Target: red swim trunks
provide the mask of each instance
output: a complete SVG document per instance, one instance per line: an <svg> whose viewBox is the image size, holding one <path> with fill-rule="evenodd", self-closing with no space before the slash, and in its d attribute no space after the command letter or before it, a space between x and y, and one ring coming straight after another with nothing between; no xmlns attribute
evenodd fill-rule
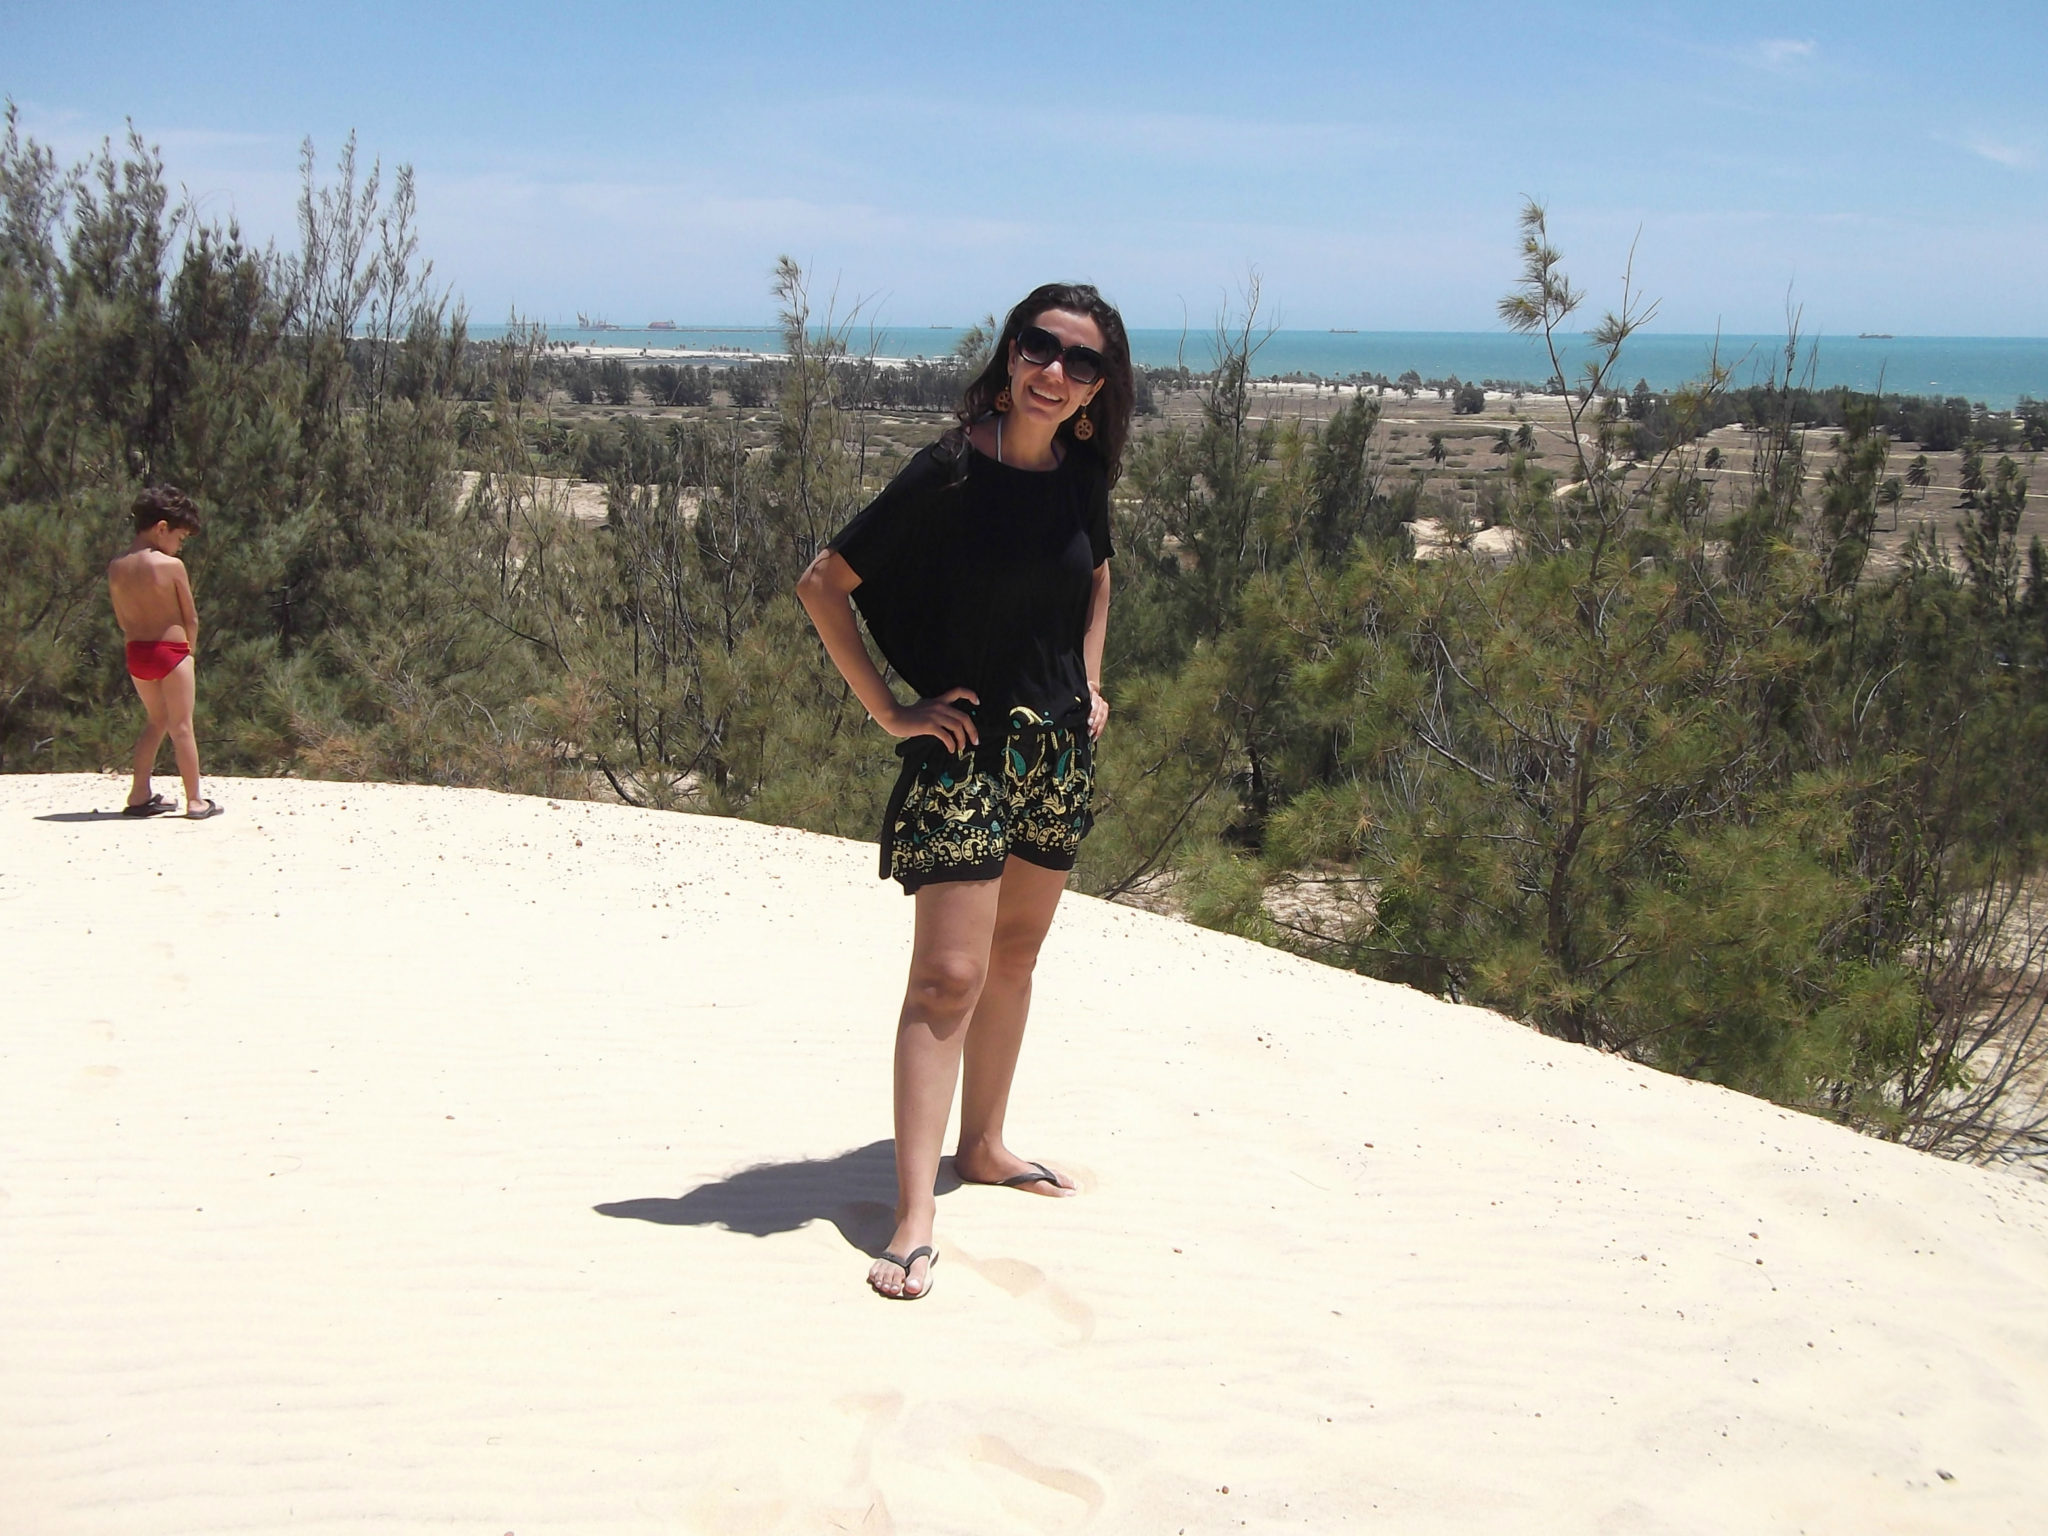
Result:
<svg viewBox="0 0 2048 1536"><path fill-rule="evenodd" d="M131 642L126 644L126 666L131 676L141 680L162 680L191 655L189 645L181 641Z"/></svg>

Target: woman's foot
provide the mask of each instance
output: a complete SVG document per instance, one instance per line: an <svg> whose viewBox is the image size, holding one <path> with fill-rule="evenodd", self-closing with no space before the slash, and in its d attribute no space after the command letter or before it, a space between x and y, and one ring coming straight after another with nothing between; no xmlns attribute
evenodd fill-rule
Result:
<svg viewBox="0 0 2048 1536"><path fill-rule="evenodd" d="M963 1182L1012 1187L1052 1197L1069 1197L1079 1192L1071 1179L1042 1163L1028 1161L1008 1151L1006 1147L997 1145L957 1150L954 1157L955 1172Z"/></svg>
<svg viewBox="0 0 2048 1536"><path fill-rule="evenodd" d="M930 1269L937 1255L930 1245L933 1224L927 1219L900 1221L887 1247L870 1268L868 1282L874 1291L891 1299L917 1299L929 1291L931 1283Z"/></svg>

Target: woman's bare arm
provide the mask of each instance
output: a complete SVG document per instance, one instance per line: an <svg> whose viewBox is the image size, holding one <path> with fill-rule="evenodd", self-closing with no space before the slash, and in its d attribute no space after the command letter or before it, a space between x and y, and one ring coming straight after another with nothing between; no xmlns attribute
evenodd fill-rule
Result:
<svg viewBox="0 0 2048 1536"><path fill-rule="evenodd" d="M1110 707L1101 692L1102 672L1111 588L1110 564L1105 560L1093 570L1089 616L1083 644L1084 661L1090 695L1089 726L1091 737L1099 737L1106 724Z"/></svg>
<svg viewBox="0 0 2048 1536"><path fill-rule="evenodd" d="M861 583L861 577L835 552L826 549L817 556L797 583L797 593L838 671L878 724L893 737L904 738L928 734L939 738L956 754L966 744L978 744L978 732L970 715L951 706L954 700L980 701L972 691L961 687L907 707L898 702L867 652L851 602L851 594Z"/></svg>

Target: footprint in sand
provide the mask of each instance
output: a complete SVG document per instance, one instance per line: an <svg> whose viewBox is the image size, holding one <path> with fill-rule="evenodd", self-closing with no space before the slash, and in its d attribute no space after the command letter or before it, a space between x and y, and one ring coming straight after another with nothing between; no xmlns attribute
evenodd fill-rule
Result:
<svg viewBox="0 0 2048 1536"><path fill-rule="evenodd" d="M1015 1298L1037 1302L1076 1333L1069 1343L1082 1343L1091 1339L1097 1322L1090 1306L1049 1279L1043 1270L1022 1260L1003 1258L978 1260L955 1244L943 1244L945 1262L971 1270ZM894 1210L878 1201L857 1201L841 1207L829 1217L849 1245L872 1255L880 1252L894 1229Z"/></svg>
<svg viewBox="0 0 2048 1536"><path fill-rule="evenodd" d="M1039 1488L1073 1498L1081 1504L1079 1514L1082 1522L1092 1521L1100 1512L1107 1499L1103 1485L1085 1473L1032 1460L1006 1441L994 1435L981 1435L973 1441L969 1454L978 1463L1000 1469ZM998 1488L998 1496L1014 1508L1017 1502ZM1044 1501L1032 1501L1042 1508Z"/></svg>
<svg viewBox="0 0 2048 1536"><path fill-rule="evenodd" d="M851 1457L851 1464L847 1482L850 1487L870 1487L874 1445L879 1435L901 1415L905 1399L899 1391L869 1394L854 1394L838 1399L836 1406L856 1419L865 1419Z"/></svg>
<svg viewBox="0 0 2048 1536"><path fill-rule="evenodd" d="M1091 1338L1097 1321L1092 1309L1077 1297L1050 1280L1040 1268L1021 1260L1002 1258L977 1260L954 1247L951 1257L1019 1300L1031 1300L1045 1307L1058 1319L1077 1331L1070 1343L1083 1343Z"/></svg>
<svg viewBox="0 0 2048 1536"><path fill-rule="evenodd" d="M898 1527L879 1493L853 1504L814 1504L774 1498L743 1499L730 1490L699 1499L694 1506L692 1529L713 1530L738 1536L764 1536L797 1530L847 1533L851 1536L898 1536Z"/></svg>
<svg viewBox="0 0 2048 1536"><path fill-rule="evenodd" d="M822 1490L825 1480L811 1475L823 1470L814 1450L804 1458L802 1469L784 1468L780 1477L772 1473L740 1477L742 1485L707 1489L695 1503L693 1529L712 1530L737 1536L763 1536L800 1530L853 1533L863 1536L898 1536L898 1527L871 1472L876 1440L901 1417L906 1400L900 1392L846 1394L833 1405L859 1425L842 1491L813 1503L812 1490Z"/></svg>

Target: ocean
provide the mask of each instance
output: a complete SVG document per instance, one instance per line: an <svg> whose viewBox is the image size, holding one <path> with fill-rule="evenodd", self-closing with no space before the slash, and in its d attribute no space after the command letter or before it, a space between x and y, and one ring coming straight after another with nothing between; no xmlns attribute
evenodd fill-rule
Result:
<svg viewBox="0 0 2048 1536"><path fill-rule="evenodd" d="M1892 337L1817 337L1803 340L1797 374L1801 382L1904 394L1967 398L1995 410L2011 410L2021 398L2048 399L2048 338ZM1280 331L1269 335L1255 353L1254 372L1261 377L1314 376L1330 381L1365 372L1395 379L1411 369L1424 379L1542 383L1551 373L1541 341L1507 332ZM1736 386L1762 381L1782 360L1783 336L1735 335L1713 336L1647 332L1630 339L1614 382L1626 391L1640 378L1657 391L1671 390L1700 377L1716 347ZM737 361L782 350L778 328L679 325L676 329L547 327L550 341L645 349L651 358L672 350L727 353ZM948 356L963 330L936 327L863 329L848 339L854 349L890 359ZM1199 373L1213 365L1214 342L1207 332L1132 330L1133 360L1145 367L1170 367L1182 362ZM1582 334L1567 337L1565 364L1574 379L1591 352ZM505 326L472 325L471 335L483 341L504 335Z"/></svg>

